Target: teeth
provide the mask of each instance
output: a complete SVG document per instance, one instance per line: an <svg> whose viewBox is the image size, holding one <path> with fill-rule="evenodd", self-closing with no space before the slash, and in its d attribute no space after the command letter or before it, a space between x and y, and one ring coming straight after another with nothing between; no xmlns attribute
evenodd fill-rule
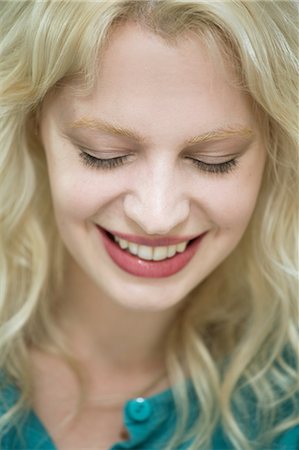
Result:
<svg viewBox="0 0 299 450"><path fill-rule="evenodd" d="M161 261L174 256L177 252L181 253L184 252L187 246L188 242L183 242L177 245L166 246L156 247L151 247L143 245L139 245L120 238L114 235L114 239L122 249L126 249L130 253L139 257L142 259L147 260Z"/></svg>
<svg viewBox="0 0 299 450"><path fill-rule="evenodd" d="M163 260L167 258L167 247L155 247L154 250L153 260L158 261Z"/></svg>
<svg viewBox="0 0 299 450"><path fill-rule="evenodd" d="M187 242L185 242L178 244L176 247L176 251L181 253L185 251L187 244Z"/></svg>
<svg viewBox="0 0 299 450"><path fill-rule="evenodd" d="M129 243L129 252L133 254L133 255L137 255L138 251L138 245L135 243Z"/></svg>
<svg viewBox="0 0 299 450"><path fill-rule="evenodd" d="M123 249L124 249L128 248L129 244L128 241L121 239L119 241L119 246Z"/></svg>
<svg viewBox="0 0 299 450"><path fill-rule="evenodd" d="M172 245L172 246L167 247L167 257L171 257L175 255L176 251L176 245Z"/></svg>
<svg viewBox="0 0 299 450"><path fill-rule="evenodd" d="M145 246L143 245L139 245L138 251L137 253L140 258L147 260L151 260L153 255L153 248L151 247Z"/></svg>

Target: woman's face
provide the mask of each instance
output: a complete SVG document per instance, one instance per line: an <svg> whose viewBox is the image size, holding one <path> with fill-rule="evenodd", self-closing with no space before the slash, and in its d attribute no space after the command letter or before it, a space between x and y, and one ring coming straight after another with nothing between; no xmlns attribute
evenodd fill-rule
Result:
<svg viewBox="0 0 299 450"><path fill-rule="evenodd" d="M69 85L47 97L43 106L41 118L41 137L46 154L55 214L60 233L73 261L88 282L98 290L99 294L131 308L161 310L177 304L230 254L242 237L254 209L260 187L265 161L265 154L248 97L233 85L234 76L226 66L211 60L207 51L197 38L190 36L179 39L177 46L171 46L132 22L116 29L102 59L96 87L90 96L78 97ZM124 233L131 243L129 249L123 249L104 234L103 229L121 237ZM183 252L184 244L174 245L198 237ZM100 164L95 158L109 160Z"/></svg>

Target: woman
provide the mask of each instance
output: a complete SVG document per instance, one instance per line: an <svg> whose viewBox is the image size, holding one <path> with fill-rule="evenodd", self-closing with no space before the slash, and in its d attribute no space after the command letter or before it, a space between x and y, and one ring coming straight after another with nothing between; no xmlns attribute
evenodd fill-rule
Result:
<svg viewBox="0 0 299 450"><path fill-rule="evenodd" d="M78 449L88 448L139 449L294 449L299 447L298 354L298 315L295 243L297 200L294 195L298 180L296 163L297 116L296 105L297 90L295 8L294 2L116 1L103 2L1 2L1 203L1 448Z"/></svg>

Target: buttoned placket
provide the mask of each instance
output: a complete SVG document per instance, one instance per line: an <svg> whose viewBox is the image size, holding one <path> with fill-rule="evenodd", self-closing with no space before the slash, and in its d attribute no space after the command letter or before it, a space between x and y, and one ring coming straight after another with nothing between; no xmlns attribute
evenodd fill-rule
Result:
<svg viewBox="0 0 299 450"><path fill-rule="evenodd" d="M110 448L110 450L131 449L142 448L143 443L147 443L148 438L169 418L169 406L173 401L172 392L170 389L149 398L139 397L128 400L123 409L124 425L124 431L123 436L128 439L117 443Z"/></svg>

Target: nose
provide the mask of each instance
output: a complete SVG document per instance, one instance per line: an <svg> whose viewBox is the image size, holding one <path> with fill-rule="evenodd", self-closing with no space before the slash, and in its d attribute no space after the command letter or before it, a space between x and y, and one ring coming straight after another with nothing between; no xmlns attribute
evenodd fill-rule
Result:
<svg viewBox="0 0 299 450"><path fill-rule="evenodd" d="M188 197L184 191L184 183L175 177L174 170L162 168L160 171L159 169L149 172L144 176L140 176L132 189L126 195L124 199L124 209L126 216L135 222L147 235L166 235L183 223L189 217L190 207Z"/></svg>

